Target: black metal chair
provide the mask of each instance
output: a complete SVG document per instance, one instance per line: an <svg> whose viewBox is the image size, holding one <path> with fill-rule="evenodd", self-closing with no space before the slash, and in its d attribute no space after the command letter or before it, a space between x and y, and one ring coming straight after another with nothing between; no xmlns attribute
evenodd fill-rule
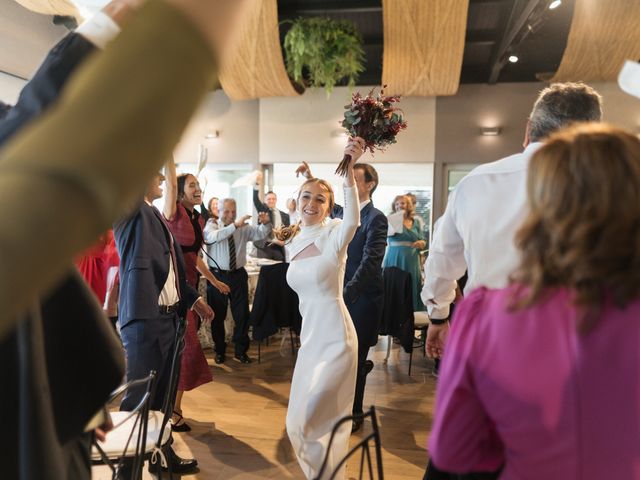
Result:
<svg viewBox="0 0 640 480"><path fill-rule="evenodd" d="M360 451L362 455L360 461L358 480L362 480L364 477L365 464L368 472L368 478L372 480L384 480L381 447L381 443L375 410L373 406L364 414L347 416L339 420L333 428L323 463L317 477L313 480L318 480L326 478L330 480L334 479L342 467L346 464L347 460ZM338 430L343 424L348 423L349 430L354 419L358 418L371 418L372 432L363 437L356 445L349 450L343 459L338 463L333 472L330 473L328 477L325 474L330 449ZM375 452L376 466L375 470L372 463L371 447L370 443L372 440Z"/></svg>
<svg viewBox="0 0 640 480"><path fill-rule="evenodd" d="M138 480L142 478L142 468L147 447L147 441L149 414L149 403L157 372L151 371L147 377L127 382L114 391L109 399L110 404L131 388L145 386L144 394L136 407L130 411L119 411L111 413L113 428L107 435L105 442L101 442L94 439L92 449L92 463L108 465L112 473L112 480L123 479L123 469L125 462L132 467L126 474L127 480Z"/></svg>

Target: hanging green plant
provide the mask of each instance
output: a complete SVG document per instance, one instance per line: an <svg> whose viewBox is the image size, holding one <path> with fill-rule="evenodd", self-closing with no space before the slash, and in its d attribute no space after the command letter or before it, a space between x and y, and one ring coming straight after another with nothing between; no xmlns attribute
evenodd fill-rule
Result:
<svg viewBox="0 0 640 480"><path fill-rule="evenodd" d="M285 60L288 73L295 82L306 87L324 87L329 94L335 85L343 79L347 77L349 86L354 86L359 73L363 72L365 58L362 39L354 24L345 20L337 21L329 18L313 17L295 19L290 29L285 36L284 40Z"/></svg>

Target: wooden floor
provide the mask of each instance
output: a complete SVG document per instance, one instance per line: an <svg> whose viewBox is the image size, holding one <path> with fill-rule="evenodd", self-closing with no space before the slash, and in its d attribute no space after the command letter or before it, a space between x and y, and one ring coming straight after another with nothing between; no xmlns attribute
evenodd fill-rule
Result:
<svg viewBox="0 0 640 480"><path fill-rule="evenodd" d="M223 365L215 365L211 351L206 352L208 361L213 370L214 381L185 394L183 401L184 415L192 429L189 433L175 434L174 447L180 456L198 458L200 470L197 474L182 477L186 479L229 480L278 479L304 479L285 431L285 419L294 361L287 334L286 342L282 346L279 337L273 337L269 347L262 346L262 362L245 365L230 359ZM427 463L426 442L431 425L436 380L431 376L432 362L423 358L420 350L416 349L411 378L407 374L409 356L394 343L388 364L383 364L387 343L386 337L381 337L377 346L369 355L376 365L368 378L364 408L372 404L376 407L382 440L383 465L386 480L421 479ZM348 465L347 478L358 478L358 462L353 461ZM109 477L103 469L95 469L93 478L101 480ZM362 433L352 435L352 443L357 442ZM253 345L250 354L257 358L257 349ZM365 425L364 432L370 431L370 425ZM152 478L146 471L145 478Z"/></svg>

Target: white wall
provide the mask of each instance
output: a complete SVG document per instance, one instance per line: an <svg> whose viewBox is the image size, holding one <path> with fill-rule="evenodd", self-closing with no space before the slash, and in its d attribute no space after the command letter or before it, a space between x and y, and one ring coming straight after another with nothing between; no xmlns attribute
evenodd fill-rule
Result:
<svg viewBox="0 0 640 480"><path fill-rule="evenodd" d="M208 94L185 132L180 143L176 149L176 163L197 163L199 145L203 144L208 150L208 164L249 164L255 169L258 165L258 149L259 127L258 100L240 101L232 101L220 90ZM204 138L207 132L219 130L219 138L209 140Z"/></svg>
<svg viewBox="0 0 640 480"><path fill-rule="evenodd" d="M547 85L535 82L530 83L508 83L493 85L478 84L470 85L461 85L456 96L438 98L436 106L436 140L433 208L434 220L443 213L446 200L446 191L444 187L444 166L454 164L478 164L492 161L522 150L526 121L538 93ZM638 133L640 125L640 100L630 96L621 91L616 83L592 83L592 85L603 97L604 120ZM479 134L479 126L499 126L503 128L500 135L493 137L484 137Z"/></svg>
<svg viewBox="0 0 640 480"><path fill-rule="evenodd" d="M20 91L25 85L26 81L10 75L5 74L0 72L0 101L13 105L16 101L18 97Z"/></svg>
<svg viewBox="0 0 640 480"><path fill-rule="evenodd" d="M309 90L297 98L268 98L260 100L259 123L259 158L261 163L298 163L303 160L312 163L334 163L341 160L346 138L333 136L333 132L341 130L340 123L343 117L344 106L350 103L351 91L346 87L337 87L328 99L324 90ZM400 106L403 110L409 127L398 135L398 144L391 145L386 153L366 154L362 161L374 163L432 163L434 159L435 143L435 99L427 98L410 97L402 100ZM371 87L357 87L363 93L367 93Z"/></svg>

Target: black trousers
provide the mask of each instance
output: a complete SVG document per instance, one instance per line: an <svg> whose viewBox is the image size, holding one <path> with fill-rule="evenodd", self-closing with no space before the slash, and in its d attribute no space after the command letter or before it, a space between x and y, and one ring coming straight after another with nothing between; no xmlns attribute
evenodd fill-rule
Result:
<svg viewBox="0 0 640 480"><path fill-rule="evenodd" d="M249 323L248 283L248 276L246 270L242 268L232 271L225 271L212 268L211 272L221 281L227 284L231 290L229 295L222 294L212 285L208 284L208 301L215 314L211 329L216 354L225 355L226 349L224 321L226 317L227 307L230 301L231 311L235 324L233 335L233 341L235 345L235 355L243 355L249 350L250 340L248 335Z"/></svg>
<svg viewBox="0 0 640 480"><path fill-rule="evenodd" d="M355 414L363 413L363 405L364 393L366 382L367 373L366 368L366 361L370 347L363 342L359 341L358 344L358 354L357 373L355 393L352 413Z"/></svg>

